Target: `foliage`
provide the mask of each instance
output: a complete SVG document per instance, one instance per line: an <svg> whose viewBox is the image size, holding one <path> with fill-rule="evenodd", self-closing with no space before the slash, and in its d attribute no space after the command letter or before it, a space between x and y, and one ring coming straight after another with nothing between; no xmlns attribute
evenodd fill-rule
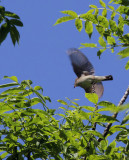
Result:
<svg viewBox="0 0 129 160"><path fill-rule="evenodd" d="M98 103L98 98L96 94L86 94L87 99L97 105L103 106L101 108L95 111L94 107L88 106L80 106L76 103L77 99L72 101L68 98L67 99L68 103L62 100L57 100L62 106L60 107L61 113L55 113L55 109L49 109L46 105L46 101L51 102L49 97L42 95L43 91L42 87L38 86L32 87L32 81L28 80L25 80L19 83L17 77L14 76L10 77L5 76L4 78L13 80L15 82L0 85L2 91L0 95L0 123L1 127L0 134L1 139L0 148L0 158L2 159L6 158L8 160L21 160L26 158L31 159L41 158L44 159L51 159L61 160L63 156L65 160L70 160L68 159L76 160L81 159L85 157L90 160L94 158L97 159L121 159L127 159L129 153L128 148L128 144L129 142L128 137L129 131L126 126L129 119L128 113L125 118L120 122L115 118L100 113L103 111L118 112L123 111L123 106L117 107L113 104L109 102L103 101ZM105 138L104 139L103 134L98 131L93 130L94 123L98 123L98 126L105 127L106 123L111 123L115 124L111 127L107 137ZM107 138L113 134L113 133L117 133L116 138L109 144ZM118 147L118 142L122 142L124 143L123 147ZM129 108L129 105L126 105L124 110ZM97 142L100 137L102 140L101 142ZM115 122L120 123L116 125Z"/></svg>
<svg viewBox="0 0 129 160"><path fill-rule="evenodd" d="M101 54L107 49L110 49L112 53L113 51L114 53L114 48L117 47L126 48L118 53L118 55L121 55L121 58L129 57L129 33L124 33L124 28L129 26L129 4L128 0L110 0L108 4L106 4L103 0L99 0L99 2L101 6L101 8L96 6L97 5L89 5L90 9L90 10L85 13L83 13L79 15L74 11L71 10L61 11L64 15L65 14L69 15L58 19L55 24L56 25L60 23L65 22L71 20L75 20L75 26L80 33L84 25L85 31L88 35L90 39L94 30L99 33L98 44L91 43L93 44L82 43L80 48L91 47L97 48L99 49L97 53L100 59ZM129 70L129 61L128 61L125 68Z"/></svg>
<svg viewBox="0 0 129 160"><path fill-rule="evenodd" d="M67 97L67 101L62 100L58 100L61 106L60 106L59 110L51 109L47 108L47 103L51 101L49 97L43 95L43 88L40 86L33 87L32 81L26 80L19 82L16 76L11 77L5 76L4 78L13 81L13 82L0 85L1 92L0 93L0 149L0 159L13 160L25 160L23 159L33 160L38 158L42 159L51 160L53 159L58 160L66 159L64 160L90 160L94 159L99 160L113 160L115 159L120 160L122 159L127 160L129 156L129 142L128 138L129 132L128 126L129 116L128 110L129 108L129 104L118 106L110 102L104 101L98 102L98 96L95 94L86 93L85 96L92 104L92 106L81 106L77 103L77 99L71 100ZM120 47L127 47L118 53L123 58L129 57L129 34L124 34L123 29L124 25L129 25L128 18L129 13L128 0L110 0L109 4L114 3L119 5L116 10L113 5L106 5L102 0L98 0L103 8L99 8L94 5L90 5L90 10L86 13L79 15L73 11L62 11L62 13L68 15L57 20L56 24L75 19L75 25L79 32L82 30L84 20L84 29L91 39L94 27L100 35L98 42L102 48L97 53L100 57L102 52L109 48L113 51L115 47L119 46L116 42L121 43ZM13 44L19 41L19 33L15 26L24 26L17 15L4 9L1 5L0 10L0 21L1 25L0 30L0 44L4 41L8 33L10 33ZM124 111L127 110L125 117L120 121L116 120L116 115L120 112ZM82 47L98 47L97 44L91 43L90 44L82 43ZM111 12L110 19L106 18L109 10ZM126 65L126 69L129 69L129 60ZM111 116L107 115L106 112L111 112ZM104 132L99 131L99 128L103 128ZM125 93L124 98L128 96L128 92ZM100 15L100 10L102 10L102 15ZM106 129L106 137L104 133ZM123 102L127 99L122 99ZM115 22L117 18L118 23ZM113 139L109 137L114 136ZM118 144L121 142L122 146ZM108 140L110 138L110 143Z"/></svg>
<svg viewBox="0 0 129 160"><path fill-rule="evenodd" d="M5 10L5 7L1 6L0 7L0 44L5 40L9 32L11 37L11 38L14 45L15 45L16 41L18 44L19 42L20 35L17 29L17 26L22 27L23 25L24 24L20 21L20 17L16 14L12 12L8 11Z"/></svg>

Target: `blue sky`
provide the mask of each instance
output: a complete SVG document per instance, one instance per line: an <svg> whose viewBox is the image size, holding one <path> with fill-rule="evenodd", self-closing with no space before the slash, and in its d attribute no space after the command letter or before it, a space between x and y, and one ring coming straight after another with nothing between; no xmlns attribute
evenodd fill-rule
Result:
<svg viewBox="0 0 129 160"><path fill-rule="evenodd" d="M13 12L19 15L25 27L18 28L21 36L20 40L20 44L14 47L9 36L7 38L2 44L0 50L1 59L0 68L0 84L7 82L2 79L4 75L11 76L17 76L20 81L28 79L32 80L34 85L39 85L43 87L45 96L49 96L53 102L47 105L52 108L57 108L60 106L57 102L58 99L62 99L65 100L65 97L69 97L71 99L81 99L77 102L81 105L92 105L85 97L84 90L78 87L74 89L74 83L76 76L72 69L69 58L66 53L66 49L73 47L77 48L80 47L80 43L97 43L99 34L97 34L95 28L91 39L91 41L87 35L84 30L84 28L82 32L78 32L74 25L74 21L69 22L54 26L53 25L56 21L59 18L64 15L59 11L66 10L75 10L78 14L87 12L89 4L98 4L99 6L99 1L73 0L67 0L63 1L59 0L50 1L40 0L10 0L6 1L2 0L1 5L3 6L8 10ZM129 71L125 70L124 67L127 61L128 60L120 60L119 56L116 55L120 48L115 49L115 53L111 53L110 50L105 51L99 60L96 53L99 50L95 49L86 48L81 50L86 55L93 65L98 75L113 75L114 80L109 82L104 82L103 84L105 89L103 97L100 99L103 100L110 101L117 105L119 101L123 95L125 91L128 86ZM122 114L117 117L121 118ZM125 101L128 102L129 98Z"/></svg>

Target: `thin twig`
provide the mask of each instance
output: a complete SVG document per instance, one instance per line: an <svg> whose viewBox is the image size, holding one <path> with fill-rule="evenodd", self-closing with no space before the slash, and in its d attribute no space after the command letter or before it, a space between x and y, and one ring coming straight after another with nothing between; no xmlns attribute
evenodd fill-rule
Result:
<svg viewBox="0 0 129 160"><path fill-rule="evenodd" d="M129 85L125 93L124 92L124 96L123 96L118 104L118 106L122 105L126 100L129 94ZM112 123L108 123L103 133L103 136L106 137L108 133L110 128L112 125ZM117 113L113 113L115 114L111 117L116 118L118 114L118 113L116 112ZM99 142L103 139L99 138L98 141Z"/></svg>

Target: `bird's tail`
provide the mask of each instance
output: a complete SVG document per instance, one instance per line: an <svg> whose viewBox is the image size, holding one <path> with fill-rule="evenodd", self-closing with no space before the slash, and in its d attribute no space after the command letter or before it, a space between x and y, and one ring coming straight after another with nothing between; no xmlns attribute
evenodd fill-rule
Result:
<svg viewBox="0 0 129 160"><path fill-rule="evenodd" d="M103 81L109 80L113 80L113 76L111 75L107 75L109 76L105 76L105 80Z"/></svg>

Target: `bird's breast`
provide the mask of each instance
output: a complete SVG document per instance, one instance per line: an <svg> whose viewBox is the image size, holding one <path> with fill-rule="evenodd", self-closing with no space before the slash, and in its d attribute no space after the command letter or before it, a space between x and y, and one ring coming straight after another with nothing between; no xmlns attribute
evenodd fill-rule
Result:
<svg viewBox="0 0 129 160"><path fill-rule="evenodd" d="M94 79L94 76L93 75L89 75L87 76L81 76L80 78L76 79L75 83L77 87L78 86L79 86L85 89L85 88L89 88L92 84Z"/></svg>

